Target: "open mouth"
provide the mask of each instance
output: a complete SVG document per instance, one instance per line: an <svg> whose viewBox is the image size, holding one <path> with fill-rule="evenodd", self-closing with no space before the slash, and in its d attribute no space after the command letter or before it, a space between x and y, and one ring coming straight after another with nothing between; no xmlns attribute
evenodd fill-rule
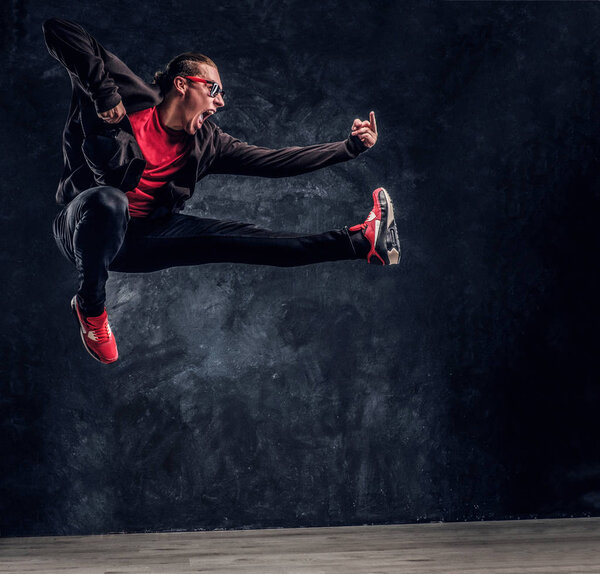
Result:
<svg viewBox="0 0 600 574"><path fill-rule="evenodd" d="M198 125L198 127L202 126L202 125L206 119L215 113L215 110L208 110L204 112L199 116Z"/></svg>

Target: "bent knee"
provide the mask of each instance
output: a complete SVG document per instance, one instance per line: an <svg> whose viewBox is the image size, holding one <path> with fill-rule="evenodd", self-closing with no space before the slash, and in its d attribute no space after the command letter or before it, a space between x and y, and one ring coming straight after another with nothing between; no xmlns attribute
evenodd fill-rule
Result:
<svg viewBox="0 0 600 574"><path fill-rule="evenodd" d="M103 213L112 216L126 216L128 213L128 199L124 192L117 188L109 186L102 186L88 190L89 196L86 200L86 208L90 208L99 213Z"/></svg>

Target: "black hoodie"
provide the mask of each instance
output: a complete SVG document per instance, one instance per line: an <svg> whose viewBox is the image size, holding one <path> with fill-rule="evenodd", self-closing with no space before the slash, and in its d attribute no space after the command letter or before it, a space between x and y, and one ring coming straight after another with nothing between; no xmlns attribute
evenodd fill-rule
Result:
<svg viewBox="0 0 600 574"><path fill-rule="evenodd" d="M131 125L127 117L115 125L106 124L97 114L112 109L122 100L127 112L131 113L157 105L163 98L158 87L147 83L137 76L116 56L102 47L88 32L75 22L55 18L44 21L43 30L48 51L69 71L72 85L71 106L63 135L64 169L56 195L58 204L67 205L78 193L98 185L111 185L125 192L136 188L146 163L134 137ZM291 147L274 150L247 144L225 133L209 119L196 133L194 146L185 165L168 184L156 192L158 209L156 213L180 210L187 199L193 195L196 182L206 175L220 173L277 177L297 175L351 159L367 149L355 135L343 141L302 147Z"/></svg>

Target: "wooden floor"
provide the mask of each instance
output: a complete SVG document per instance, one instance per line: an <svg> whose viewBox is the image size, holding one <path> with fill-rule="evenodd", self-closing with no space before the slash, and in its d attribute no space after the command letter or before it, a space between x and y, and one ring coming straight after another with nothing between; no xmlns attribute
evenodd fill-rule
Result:
<svg viewBox="0 0 600 574"><path fill-rule="evenodd" d="M325 528L116 535L71 537L0 538L0 573L87 574L150 573L162 574L183 572L265 574L421 574L456 573L483 574L500 573L541 574L564 573L600 574L600 518L541 520Z"/></svg>

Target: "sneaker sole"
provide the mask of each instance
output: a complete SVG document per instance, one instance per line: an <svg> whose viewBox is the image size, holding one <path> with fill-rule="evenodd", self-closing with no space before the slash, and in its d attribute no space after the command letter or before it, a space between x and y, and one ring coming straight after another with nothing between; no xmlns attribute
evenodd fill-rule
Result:
<svg viewBox="0 0 600 574"><path fill-rule="evenodd" d="M397 233L397 229L395 221L393 203L385 188L379 188L374 192L378 192L377 199L383 212L384 208L386 213L385 224L383 224L383 217L381 226L375 242L378 247L387 254L388 264L394 265L399 263L401 256L400 246ZM387 237L389 232L393 237L392 243L388 245ZM383 193L383 201L381 199Z"/></svg>
<svg viewBox="0 0 600 574"><path fill-rule="evenodd" d="M83 346L90 356L99 362L103 364L110 364L117 361L118 358L113 361L104 361L99 358L87 345L85 340L85 336L82 330L76 307L76 296L74 296L71 301L71 308L77 324L82 342Z"/></svg>

